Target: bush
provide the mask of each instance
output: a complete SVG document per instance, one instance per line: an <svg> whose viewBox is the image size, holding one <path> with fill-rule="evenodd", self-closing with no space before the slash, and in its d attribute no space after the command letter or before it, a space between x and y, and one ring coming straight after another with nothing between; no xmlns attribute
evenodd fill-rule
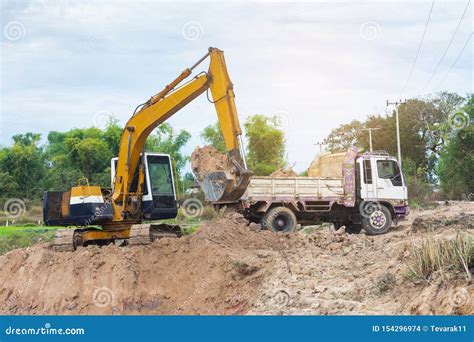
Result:
<svg viewBox="0 0 474 342"><path fill-rule="evenodd" d="M474 267L474 238L466 234L458 233L455 239L450 240L436 241L432 235L428 236L422 243L421 246L413 248L411 259L408 265L409 273L409 277L428 282L436 276L440 277L444 281L447 277L447 273L452 273L456 274L465 273L467 279L470 280L470 268Z"/></svg>

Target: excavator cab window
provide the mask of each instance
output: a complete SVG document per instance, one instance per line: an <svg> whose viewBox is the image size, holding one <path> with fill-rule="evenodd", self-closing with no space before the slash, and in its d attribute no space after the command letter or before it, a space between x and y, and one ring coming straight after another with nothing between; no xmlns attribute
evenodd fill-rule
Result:
<svg viewBox="0 0 474 342"><path fill-rule="evenodd" d="M169 162L169 158L165 156L158 156L150 155L147 156L148 166L148 171L150 179L151 187L151 191L153 196L166 195L174 195L173 186L173 181Z"/></svg>

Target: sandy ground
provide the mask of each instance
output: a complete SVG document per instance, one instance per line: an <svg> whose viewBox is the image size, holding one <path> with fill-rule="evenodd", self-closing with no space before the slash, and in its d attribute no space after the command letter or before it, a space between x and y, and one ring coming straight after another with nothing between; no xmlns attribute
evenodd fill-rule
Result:
<svg viewBox="0 0 474 342"><path fill-rule="evenodd" d="M341 230L336 233L328 227L288 234L277 234L267 231L260 231L256 225L247 226L239 216L217 220L200 229L196 234L178 239L162 239L148 246L120 247L114 246L81 248L75 252L53 252L46 244L13 251L0 258L0 300L3 304L0 308L0 314L260 314L470 314L474 313L474 284L461 275L446 280L415 284L405 276L412 247L427 236L426 227L433 227L435 238L450 239L459 232L473 235L474 221L474 203L461 202L448 205L440 205L437 209L412 212L409 219L384 236L348 235ZM379 285L389 278L390 287L381 292Z"/></svg>

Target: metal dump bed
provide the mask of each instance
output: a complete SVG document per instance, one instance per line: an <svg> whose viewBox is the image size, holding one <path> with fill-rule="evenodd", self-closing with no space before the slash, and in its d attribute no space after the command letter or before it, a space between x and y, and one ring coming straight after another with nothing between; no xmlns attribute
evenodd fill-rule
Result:
<svg viewBox="0 0 474 342"><path fill-rule="evenodd" d="M261 199L276 198L286 197L287 198L315 198L326 199L343 198L344 194L343 179L341 178L302 177L261 177L253 176L250 181L249 185L243 199L257 201Z"/></svg>

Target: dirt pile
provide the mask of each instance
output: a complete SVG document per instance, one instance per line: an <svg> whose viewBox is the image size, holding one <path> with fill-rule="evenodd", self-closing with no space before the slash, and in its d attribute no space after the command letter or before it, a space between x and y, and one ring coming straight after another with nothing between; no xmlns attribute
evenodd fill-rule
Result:
<svg viewBox="0 0 474 342"><path fill-rule="evenodd" d="M101 248L89 247L66 253L53 252L46 244L11 252L0 258L1 281L0 300L4 304L0 310L2 314L196 314L240 314L246 312L262 281L268 274L272 258L259 256L259 250L279 248L289 248L292 240L299 240L298 236L278 235L253 230L237 219L220 219L204 227L195 234L178 239L163 239L147 246L125 247L109 246Z"/></svg>
<svg viewBox="0 0 474 342"><path fill-rule="evenodd" d="M281 168L276 170L269 175L272 177L296 177L299 175L291 168L283 169L285 168Z"/></svg>
<svg viewBox="0 0 474 342"><path fill-rule="evenodd" d="M191 156L191 164L193 172L196 177L198 181L202 181L205 175L212 172L223 171L229 170L232 166L227 157L212 146L208 145L202 148L198 146L196 147Z"/></svg>
<svg viewBox="0 0 474 342"><path fill-rule="evenodd" d="M122 247L111 246L82 248L75 252L61 253L51 251L46 244L13 251L0 258L0 301L4 303L0 309L0 314L316 314L474 314L474 284L461 275L443 281L417 282L407 276L407 268L414 249L428 234L425 230L412 231L412 223L417 217L430 218L445 218L454 223L432 230L436 239L449 239L460 233L473 234L465 219L474 215L474 204L459 203L422 212L412 211L409 221L404 222L387 234L380 236L352 235L324 226L289 234L278 234L261 230L254 224L247 226L241 217L234 215L214 221L200 228L195 234L178 239L162 239L148 246Z"/></svg>

